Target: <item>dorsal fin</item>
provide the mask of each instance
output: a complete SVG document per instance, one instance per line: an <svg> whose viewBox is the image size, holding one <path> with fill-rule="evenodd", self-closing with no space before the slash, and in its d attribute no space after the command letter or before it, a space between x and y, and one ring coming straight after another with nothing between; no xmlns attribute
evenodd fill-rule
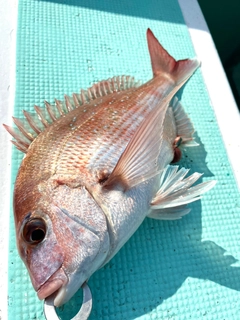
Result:
<svg viewBox="0 0 240 320"><path fill-rule="evenodd" d="M195 130L191 121L180 102L179 101L176 96L175 96L170 105L172 108L176 124L177 134L177 136L181 138L181 144L184 144L184 146L198 146L198 143L195 142L194 137L193 135Z"/></svg>
<svg viewBox="0 0 240 320"><path fill-rule="evenodd" d="M52 105L45 100L45 108L41 108L37 106L34 106L35 114L31 114L23 109L23 114L25 118L20 119L13 117L13 120L17 128L9 127L11 126L4 125L5 129L13 136L14 140L11 142L21 151L26 153L33 140L50 125L66 114L79 107L83 108L92 101L100 97L103 97L113 93L123 91L132 88L137 87L141 84L135 81L134 77L122 75L98 82L86 90L81 90L79 94L73 93L72 97L65 95L63 100L65 101L55 100L55 105Z"/></svg>

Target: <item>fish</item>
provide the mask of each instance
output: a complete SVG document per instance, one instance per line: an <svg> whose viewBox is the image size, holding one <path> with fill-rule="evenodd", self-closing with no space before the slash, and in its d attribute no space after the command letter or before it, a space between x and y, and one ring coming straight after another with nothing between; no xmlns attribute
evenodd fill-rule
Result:
<svg viewBox="0 0 240 320"><path fill-rule="evenodd" d="M161 220L172 220L181 218L191 211L186 205L200 199L202 194L210 190L216 184L215 180L195 184L203 174L196 172L188 176L189 169L173 164L181 159L181 147L197 147L194 137L194 127L180 102L176 97L176 93L188 80L200 65L198 59L175 60L161 45L150 29L147 29L147 40L153 74L152 79L142 85L131 76L118 76L95 83L92 87L69 96L65 95L63 101L55 100L55 104L45 103L45 108L35 107L35 115L23 110L24 119L12 117L16 127L5 126L6 130L14 137L13 144L25 154L19 169L15 183L13 201L14 216L18 251L29 273L33 286L41 300L54 295L54 306L58 307L67 302L90 277L95 272L109 262L134 233L146 217Z"/></svg>

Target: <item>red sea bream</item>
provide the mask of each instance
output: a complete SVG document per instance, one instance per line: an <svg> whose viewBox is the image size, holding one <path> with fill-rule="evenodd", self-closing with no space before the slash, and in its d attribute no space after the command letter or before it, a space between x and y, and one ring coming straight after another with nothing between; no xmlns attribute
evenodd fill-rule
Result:
<svg viewBox="0 0 240 320"><path fill-rule="evenodd" d="M152 32L148 29L147 38L153 73L153 78L141 86L131 76L118 76L95 84L89 89L71 97L65 96L64 102L56 100L54 107L45 101L45 110L35 106L37 119L24 110L25 121L13 118L18 129L5 126L15 139L13 143L26 154L20 166L15 185L14 196L14 212L18 250L29 272L32 283L40 299L44 299L55 293L54 305L59 306L67 302L90 276L109 261L119 250L137 229L146 217L157 219L179 219L190 211L185 205L199 199L200 195L213 187L216 181L210 181L191 186L202 176L198 172L186 177L188 170L170 164L179 160L181 156L180 146L196 146L193 136L194 130L191 122L175 94L190 77L199 66L199 60L191 59L175 61L159 43Z"/></svg>

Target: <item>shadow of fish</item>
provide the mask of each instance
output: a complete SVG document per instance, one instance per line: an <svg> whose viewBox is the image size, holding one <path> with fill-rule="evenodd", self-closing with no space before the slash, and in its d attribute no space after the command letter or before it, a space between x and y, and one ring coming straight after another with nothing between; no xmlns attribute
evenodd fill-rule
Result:
<svg viewBox="0 0 240 320"><path fill-rule="evenodd" d="M87 90L69 97L65 96L64 102L56 100L54 107L45 101L46 109L34 106L38 119L24 110L25 121L13 118L18 129L4 126L15 139L13 143L26 155L22 162L16 180L14 194L14 211L18 250L29 272L32 283L40 299L44 299L55 292L54 305L59 306L68 301L88 278L111 259L138 228L146 216L158 219L179 219L190 211L185 205L200 198L200 195L213 187L216 181L207 182L192 186L202 176L197 172L186 178L188 170L169 165L172 161L178 161L181 157L180 145L195 146L193 126L177 98L171 99L199 66L199 60L189 59L177 61L161 46L151 31L147 30L147 38L154 78L141 86L131 76L120 76L97 83Z"/></svg>

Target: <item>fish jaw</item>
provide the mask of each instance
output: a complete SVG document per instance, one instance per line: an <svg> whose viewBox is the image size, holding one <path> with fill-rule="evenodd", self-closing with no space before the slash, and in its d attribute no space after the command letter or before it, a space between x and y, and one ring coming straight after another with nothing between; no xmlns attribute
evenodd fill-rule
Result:
<svg viewBox="0 0 240 320"><path fill-rule="evenodd" d="M57 272L50 277L37 291L38 298L41 300L45 299L50 296L54 294L54 306L59 307L69 301L71 298L79 289L87 279L87 278L82 272L78 272L71 274L67 276L65 271L61 267Z"/></svg>
<svg viewBox="0 0 240 320"><path fill-rule="evenodd" d="M59 289L56 293L55 297L54 298L54 306L57 307L58 307L64 304L70 300L72 296L76 293L83 284L85 282L88 280L87 276L85 275L81 272L76 272L76 273L69 275L68 282L59 287Z"/></svg>
<svg viewBox="0 0 240 320"><path fill-rule="evenodd" d="M37 294L39 299L42 300L53 294L58 292L64 285L65 287L68 282L68 278L62 268L61 268L49 278L46 283L45 283L37 290Z"/></svg>

